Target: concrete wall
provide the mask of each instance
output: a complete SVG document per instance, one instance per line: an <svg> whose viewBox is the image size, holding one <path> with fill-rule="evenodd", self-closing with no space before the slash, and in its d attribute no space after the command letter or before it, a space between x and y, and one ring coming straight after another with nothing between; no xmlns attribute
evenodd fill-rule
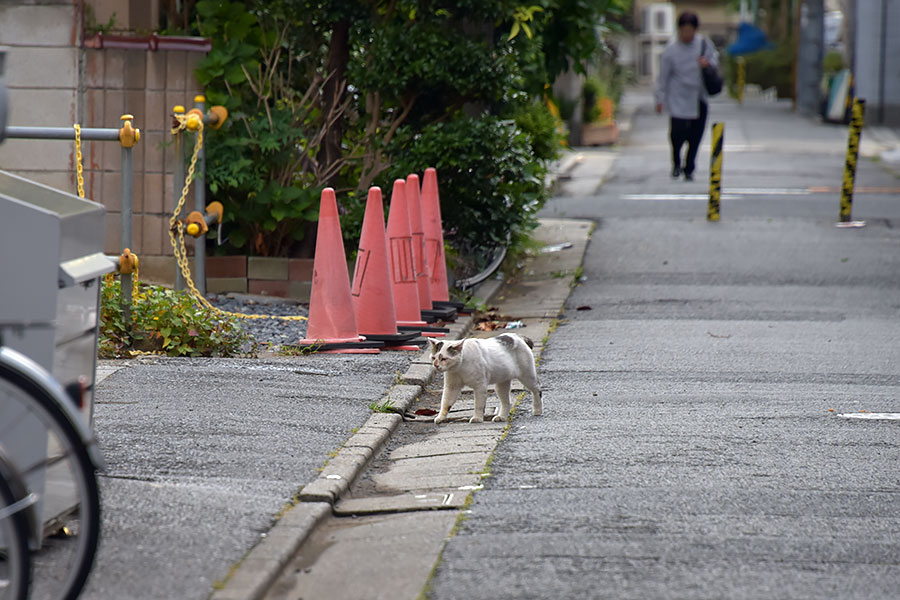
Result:
<svg viewBox="0 0 900 600"><path fill-rule="evenodd" d="M857 96L866 100L866 123L881 123L893 126L900 125L900 35L896 35L900 27L900 0L869 0L856 2L855 29L854 73ZM883 9L886 18L882 21Z"/></svg>
<svg viewBox="0 0 900 600"><path fill-rule="evenodd" d="M143 134L134 150L133 231L132 249L141 257L142 278L168 283L174 275L168 233L168 220L174 205L171 146L171 108L178 103L192 108L194 96L200 92L192 72L203 57L204 52L177 50L86 48L82 36L81 3L76 0L4 0L0 5L0 45L7 45L6 75L10 104L9 125L69 127L78 122L84 127L119 128L122 114L134 114L134 124ZM63 190L76 192L74 143L70 141L9 139L0 145L0 168ZM83 142L86 196L107 207L105 251L111 254L121 253L121 146L115 142ZM153 24L150 15L158 15L159 0L88 0L90 18L96 23L106 23L115 11L117 27L141 29L141 24Z"/></svg>
<svg viewBox="0 0 900 600"><path fill-rule="evenodd" d="M4 2L0 4L0 44L8 47L6 63L6 80L9 91L9 125L69 126L76 121L78 100L80 28L80 19L76 4L70 0L49 1L41 4ZM13 172L60 189L73 190L73 146L64 142L43 142L24 140L7 140L0 148L0 168Z"/></svg>

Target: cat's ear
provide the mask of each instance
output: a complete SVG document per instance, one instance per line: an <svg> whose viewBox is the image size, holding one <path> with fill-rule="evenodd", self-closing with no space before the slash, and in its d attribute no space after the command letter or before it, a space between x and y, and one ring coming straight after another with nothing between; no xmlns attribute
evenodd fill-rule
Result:
<svg viewBox="0 0 900 600"><path fill-rule="evenodd" d="M436 354L440 351L443 345L443 341L435 342L432 338L427 338L430 346L431 353Z"/></svg>
<svg viewBox="0 0 900 600"><path fill-rule="evenodd" d="M465 340L461 340L447 346L447 353L451 355L457 355L461 353L464 341Z"/></svg>

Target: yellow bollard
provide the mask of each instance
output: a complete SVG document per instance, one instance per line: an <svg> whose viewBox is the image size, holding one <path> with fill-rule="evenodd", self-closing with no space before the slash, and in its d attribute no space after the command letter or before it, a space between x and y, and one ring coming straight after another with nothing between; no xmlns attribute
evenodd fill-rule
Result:
<svg viewBox="0 0 900 600"><path fill-rule="evenodd" d="M714 123L712 126L712 144L710 170L710 185L707 220L710 221L720 221L721 179L723 156L724 123Z"/></svg>
<svg viewBox="0 0 900 600"><path fill-rule="evenodd" d="M738 103L742 105L745 83L745 60L743 56L739 56L736 60L737 69L736 86L736 94Z"/></svg>
<svg viewBox="0 0 900 600"><path fill-rule="evenodd" d="M861 130L863 126L864 116L865 100L856 98L853 103L849 132L848 146L841 194L840 223L847 223L851 221L853 195Z"/></svg>

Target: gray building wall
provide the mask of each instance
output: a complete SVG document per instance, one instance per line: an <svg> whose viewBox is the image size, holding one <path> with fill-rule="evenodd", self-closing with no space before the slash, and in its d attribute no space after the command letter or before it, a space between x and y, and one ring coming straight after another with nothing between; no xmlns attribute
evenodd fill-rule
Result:
<svg viewBox="0 0 900 600"><path fill-rule="evenodd" d="M866 122L896 126L900 125L900 0L856 0L855 16L854 70L856 96L866 100Z"/></svg>
<svg viewBox="0 0 900 600"><path fill-rule="evenodd" d="M6 79L9 95L9 125L26 125L67 126L77 121L78 109L80 22L76 3L64 0L47 1L40 4L0 2L0 45L7 46ZM71 144L8 140L0 146L0 168L13 172L59 189L72 190L74 185L73 170L73 149Z"/></svg>
<svg viewBox="0 0 900 600"><path fill-rule="evenodd" d="M179 104L192 108L195 95L201 92L192 71L205 54L200 50L167 49L133 45L127 49L98 46L96 35L86 34L82 40L82 2L75 0L0 0L0 46L7 46L5 77L9 92L9 125L69 127L78 122L83 127L120 128L122 114L134 114L134 126L141 130L141 139L134 149L134 176L131 250L141 257L141 279L168 283L174 274L167 226L174 206L173 160L170 135L172 106ZM76 192L74 145L73 141L8 139L0 145L0 168L58 189ZM120 254L122 225L121 148L117 142L83 142L83 162L86 197L106 206L105 251L110 254ZM116 11L116 22L125 29L143 29L132 20L145 0L90 0L92 19L104 22Z"/></svg>

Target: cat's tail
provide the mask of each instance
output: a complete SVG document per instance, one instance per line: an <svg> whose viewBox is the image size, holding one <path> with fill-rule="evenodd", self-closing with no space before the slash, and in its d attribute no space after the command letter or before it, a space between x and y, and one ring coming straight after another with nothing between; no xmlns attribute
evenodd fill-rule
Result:
<svg viewBox="0 0 900 600"><path fill-rule="evenodd" d="M534 342L529 337L525 336L521 336L522 338L530 349L534 349Z"/></svg>

